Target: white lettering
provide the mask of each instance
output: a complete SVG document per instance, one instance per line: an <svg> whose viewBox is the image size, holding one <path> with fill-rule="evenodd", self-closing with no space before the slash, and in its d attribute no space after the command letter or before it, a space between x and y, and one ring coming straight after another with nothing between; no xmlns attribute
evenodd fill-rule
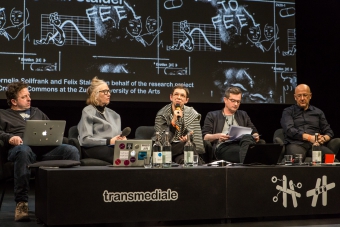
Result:
<svg viewBox="0 0 340 227"><path fill-rule="evenodd" d="M160 190L162 189L155 189L154 191L150 192L149 191L145 192L109 192L106 189L103 193L103 198L104 202L134 202L165 201L176 201L178 198L178 193L175 191L170 190L172 189L168 189L165 191Z"/></svg>

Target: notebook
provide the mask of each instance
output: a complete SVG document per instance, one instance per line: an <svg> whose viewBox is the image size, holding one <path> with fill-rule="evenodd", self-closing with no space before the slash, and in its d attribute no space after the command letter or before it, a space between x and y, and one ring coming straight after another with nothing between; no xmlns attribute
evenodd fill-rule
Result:
<svg viewBox="0 0 340 227"><path fill-rule="evenodd" d="M152 146L152 140L118 140L115 142L114 151L113 162L113 166L133 166L137 167L144 166L144 158L145 156L149 157L151 156Z"/></svg>
<svg viewBox="0 0 340 227"><path fill-rule="evenodd" d="M61 120L27 120L25 129L23 137L23 143L24 145L35 146L57 146L62 144L66 122L67 121Z"/></svg>
<svg viewBox="0 0 340 227"><path fill-rule="evenodd" d="M244 160L243 163L248 165L251 164L274 165L278 163L281 152L283 147L279 144L255 144L249 146Z"/></svg>

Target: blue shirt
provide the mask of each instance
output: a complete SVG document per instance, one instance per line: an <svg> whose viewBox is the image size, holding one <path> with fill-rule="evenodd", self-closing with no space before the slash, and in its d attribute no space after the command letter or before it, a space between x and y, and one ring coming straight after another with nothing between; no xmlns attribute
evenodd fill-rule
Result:
<svg viewBox="0 0 340 227"><path fill-rule="evenodd" d="M284 109L281 120L281 125L285 134L285 144L289 143L298 144L303 144L303 139L302 137L303 133L314 135L315 133L319 133L323 135L328 135L331 139L334 135L334 134L327 121L323 112L319 109L311 105L310 105L306 111L296 104Z"/></svg>

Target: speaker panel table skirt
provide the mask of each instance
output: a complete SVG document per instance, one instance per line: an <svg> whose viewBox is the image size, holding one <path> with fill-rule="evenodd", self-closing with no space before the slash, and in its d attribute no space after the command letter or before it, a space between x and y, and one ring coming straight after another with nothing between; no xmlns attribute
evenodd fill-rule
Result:
<svg viewBox="0 0 340 227"><path fill-rule="evenodd" d="M48 225L61 225L132 222L185 220L214 219L303 215L328 214L340 214L340 207L338 203L340 199L340 167L336 166L325 167L293 166L289 167L285 166L213 167L184 168L178 167L167 169L147 169L135 167L111 167L101 166L99 167L48 168L40 168L38 173L36 187L36 216L44 223Z"/></svg>

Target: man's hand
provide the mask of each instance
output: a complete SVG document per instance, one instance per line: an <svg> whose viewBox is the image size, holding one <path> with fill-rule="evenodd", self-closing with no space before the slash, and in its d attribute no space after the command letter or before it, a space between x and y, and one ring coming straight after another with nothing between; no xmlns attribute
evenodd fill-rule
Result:
<svg viewBox="0 0 340 227"><path fill-rule="evenodd" d="M313 144L315 141L315 135L312 135L305 133L303 135L303 140L305 140Z"/></svg>
<svg viewBox="0 0 340 227"><path fill-rule="evenodd" d="M18 136L14 136L9 139L9 144L13 145L14 146L20 145L24 143L23 142L22 139Z"/></svg>
<svg viewBox="0 0 340 227"><path fill-rule="evenodd" d="M218 137L219 143L224 142L230 138L231 137L227 134L220 133L216 134Z"/></svg>
<svg viewBox="0 0 340 227"><path fill-rule="evenodd" d="M260 140L260 135L257 133L255 133L252 135L256 143L257 142Z"/></svg>
<svg viewBox="0 0 340 227"><path fill-rule="evenodd" d="M318 142L321 144L323 144L327 142L328 140L328 136L326 135L318 135Z"/></svg>

